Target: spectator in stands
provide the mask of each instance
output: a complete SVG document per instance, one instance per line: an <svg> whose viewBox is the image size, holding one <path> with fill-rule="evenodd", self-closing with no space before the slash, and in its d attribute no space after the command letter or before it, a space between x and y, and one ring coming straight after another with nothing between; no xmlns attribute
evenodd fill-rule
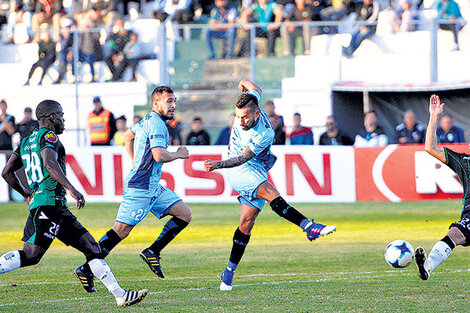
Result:
<svg viewBox="0 0 470 313"><path fill-rule="evenodd" d="M138 41L138 37L137 33L130 33L129 38L129 42L125 46L123 50L124 56L123 67L122 71L121 76L123 76L127 68L130 67L132 71L132 76L131 81L137 81L136 76L137 67L139 62L144 56L144 51L141 42Z"/></svg>
<svg viewBox="0 0 470 313"><path fill-rule="evenodd" d="M326 118L325 128L326 126L327 131L320 135L319 145L352 145L354 144L353 140L346 135L338 129L337 124L336 118L332 115L331 115Z"/></svg>
<svg viewBox="0 0 470 313"><path fill-rule="evenodd" d="M326 21L339 21L354 11L356 4L354 0L340 0L336 1L332 0L327 2L326 7L320 10L321 20ZM334 28L336 27L331 27Z"/></svg>
<svg viewBox="0 0 470 313"><path fill-rule="evenodd" d="M406 111L403 119L403 123L398 125L395 130L395 139L397 143L402 144L417 144L424 143L425 137L425 130L426 132L425 126L418 122L416 115L414 111L410 109Z"/></svg>
<svg viewBox="0 0 470 313"><path fill-rule="evenodd" d="M274 100L267 100L263 108L266 113L270 118L274 128L275 132L274 144L281 145L285 144L286 142L286 133L284 129L285 127L284 121L282 116L278 114L275 113L275 105L273 101Z"/></svg>
<svg viewBox="0 0 470 313"><path fill-rule="evenodd" d="M93 24L98 26L103 24L108 27L112 27L120 16L120 15L117 9L118 0L89 0L87 1L83 1L85 14L93 23Z"/></svg>
<svg viewBox="0 0 470 313"><path fill-rule="evenodd" d="M176 118L173 118L173 119L167 122L167 128L169 133L169 137L170 145L178 145L178 146L182 144L181 129L182 131L182 124L180 120Z"/></svg>
<svg viewBox="0 0 470 313"><path fill-rule="evenodd" d="M343 47L342 50L343 56L350 58L364 40L369 38L375 34L377 26L378 17L380 9L379 5L378 0L363 0L362 8L359 12L359 15L357 19L358 22L366 22L367 25L360 26L357 30L352 33L350 43L348 47Z"/></svg>
<svg viewBox="0 0 470 313"><path fill-rule="evenodd" d="M458 3L453 0L440 0L437 4L437 12L439 21L441 22L440 29L452 31L454 36L454 46L453 50L460 50L458 39L458 34L461 29L465 26L466 22L462 17Z"/></svg>
<svg viewBox="0 0 470 313"><path fill-rule="evenodd" d="M107 42L107 47L109 54L105 59L106 63L108 66L113 76L111 81L117 81L121 79L124 70L126 66L126 61L124 51L125 46L127 45L130 40L130 34L124 27L124 21L121 19L116 20L116 21L113 33L110 38Z"/></svg>
<svg viewBox="0 0 470 313"><path fill-rule="evenodd" d="M384 146L388 144L388 137L380 126L377 125L377 116L375 111L369 111L364 116L364 128L361 129L355 138L354 146L359 147L373 147Z"/></svg>
<svg viewBox="0 0 470 313"><path fill-rule="evenodd" d="M222 129L216 141L215 145L228 145L229 143L231 132L234 122L235 117L236 115L232 113L229 118L229 125Z"/></svg>
<svg viewBox="0 0 470 313"><path fill-rule="evenodd" d="M191 0L156 0L153 14L153 17L163 22L168 19L176 24L188 24L192 22L194 15L194 11L190 9L193 1ZM180 32L175 32L176 38L178 41L180 38Z"/></svg>
<svg viewBox="0 0 470 313"><path fill-rule="evenodd" d="M186 145L210 145L210 137L208 133L204 130L203 120L199 117L195 117L191 125L191 131L188 135L187 139L186 140Z"/></svg>
<svg viewBox="0 0 470 313"><path fill-rule="evenodd" d="M42 67L42 72L40 80L38 84L41 85L49 67L55 62L56 58L56 46L55 42L52 42L49 33L47 29L47 25L43 26L45 27L40 27L45 30L43 30L40 35L40 40L38 46L38 52L39 60L33 64L28 75L28 78L24 86L30 85L30 80L35 71L38 67Z"/></svg>
<svg viewBox="0 0 470 313"><path fill-rule="evenodd" d="M289 14L285 17L284 24L281 28L281 33L285 46L284 56L290 56L294 55L295 45L295 38L299 36L303 38L304 48L304 55L310 55L310 42L312 35L319 33L319 30L309 25L297 26L292 25L291 22L306 22L319 21L320 19L319 10L315 8L312 4L308 4L305 0L295 0L295 6L291 9Z"/></svg>
<svg viewBox="0 0 470 313"><path fill-rule="evenodd" d="M395 10L392 25L394 32L398 33L399 32L408 32L416 30L416 25L414 22L417 18L417 13L416 9L413 5L411 0L401 0L400 3L401 4L399 9Z"/></svg>
<svg viewBox="0 0 470 313"><path fill-rule="evenodd" d="M240 17L241 23L246 24L245 29L250 29L249 22L253 21L257 23L271 23L268 25L255 28L256 37L267 38L268 54L270 56L275 56L275 39L280 36L280 24L282 21L282 6L280 6L274 1L262 0L258 0L258 3L254 3L251 7L244 10ZM243 40L242 47L243 47L241 52L248 53L250 44L255 44L250 42L251 40L248 32Z"/></svg>
<svg viewBox="0 0 470 313"><path fill-rule="evenodd" d="M125 144L125 134L128 129L127 125L127 121L126 116L122 115L116 119L116 126L117 130L113 137L113 141L114 145L120 146L124 146Z"/></svg>
<svg viewBox="0 0 470 313"><path fill-rule="evenodd" d="M88 30L93 27L93 25L91 20L87 18L80 20L78 22L79 27L82 32L79 36L79 62L86 62L89 66L90 70L91 78L90 82L95 82L95 75L94 64L102 52L101 47L99 40L99 33ZM72 61L72 70L75 75L74 64Z"/></svg>
<svg viewBox="0 0 470 313"><path fill-rule="evenodd" d="M10 11L10 5L11 1L9 0L0 0L0 29L1 29L3 25L8 23L9 15Z"/></svg>
<svg viewBox="0 0 470 313"><path fill-rule="evenodd" d="M26 107L24 110L24 116L22 120L17 124L17 130L20 135L20 142L26 137L30 135L33 131L35 128L39 129L39 124L37 120L33 119L32 113L32 109L30 107Z"/></svg>
<svg viewBox="0 0 470 313"><path fill-rule="evenodd" d="M133 119L133 123L136 124L142 120L142 116L138 115L134 115Z"/></svg>
<svg viewBox="0 0 470 313"><path fill-rule="evenodd" d="M60 39L59 33L60 27L60 19L63 14L63 8L62 1L58 0L36 0L35 5L35 12L32 18L32 27L33 31L38 31L43 23L46 23L53 26L54 32L54 41L59 41ZM33 42L39 42L39 33L35 33Z"/></svg>
<svg viewBox="0 0 470 313"><path fill-rule="evenodd" d="M0 150L13 150L12 141L12 135L16 132L15 125L15 118L7 113L8 106L5 100L1 100L0 103Z"/></svg>
<svg viewBox="0 0 470 313"><path fill-rule="evenodd" d="M70 30L74 23L71 18L67 18L62 20L61 24L62 28L61 35L61 40L59 44L60 48L59 55L59 74L58 79L53 84L58 84L62 83L65 77L67 70L67 65L73 63L73 36Z"/></svg>
<svg viewBox="0 0 470 313"><path fill-rule="evenodd" d="M439 126L436 131L438 143L464 143L465 141L463 130L460 127L454 126L453 117L447 113L442 115Z"/></svg>
<svg viewBox="0 0 470 313"><path fill-rule="evenodd" d="M32 17L34 13L35 7L35 0L2 0L5 2L10 2L10 6L11 6L9 15L8 20L7 33L8 39L7 43L14 43L15 28L17 24L23 23L25 27L28 38L31 36L32 26ZM1 3L0 7L2 7Z"/></svg>
<svg viewBox="0 0 470 313"><path fill-rule="evenodd" d="M313 145L314 143L313 138L313 134L310 128L302 126L301 123L301 117L300 113L294 113L293 118L293 130L290 135L290 144L293 145Z"/></svg>
<svg viewBox="0 0 470 313"><path fill-rule="evenodd" d="M223 39L228 49L226 56L229 59L233 57L235 40L237 28L230 26L236 22L237 14L237 10L233 7L228 4L228 0L215 0L215 6L211 12L209 21L210 27L206 29L206 41L210 52L209 59L214 59L215 55L213 43L213 38Z"/></svg>
<svg viewBox="0 0 470 313"><path fill-rule="evenodd" d="M88 124L89 130L90 142L92 146L109 146L112 139L117 130L116 127L116 122L114 116L110 111L103 108L101 100L99 96L95 96L93 99L94 109L93 111L89 113Z"/></svg>

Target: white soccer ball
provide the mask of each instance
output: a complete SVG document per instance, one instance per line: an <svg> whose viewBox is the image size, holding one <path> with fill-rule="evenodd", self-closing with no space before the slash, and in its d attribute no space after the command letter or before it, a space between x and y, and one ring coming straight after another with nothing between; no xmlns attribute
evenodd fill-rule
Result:
<svg viewBox="0 0 470 313"><path fill-rule="evenodd" d="M395 268L403 268L408 266L412 263L414 256L414 251L412 245L406 241L402 240L395 240L390 243L387 246L384 254L386 262L390 265Z"/></svg>

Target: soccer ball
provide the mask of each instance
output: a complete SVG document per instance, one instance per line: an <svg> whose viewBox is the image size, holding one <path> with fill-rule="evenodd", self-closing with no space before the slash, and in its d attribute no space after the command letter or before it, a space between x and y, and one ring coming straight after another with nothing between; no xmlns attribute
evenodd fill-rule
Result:
<svg viewBox="0 0 470 313"><path fill-rule="evenodd" d="M390 243L387 246L384 254L386 262L390 265L395 268L403 268L408 266L412 263L414 256L413 248L411 244L406 241L402 240L395 240Z"/></svg>

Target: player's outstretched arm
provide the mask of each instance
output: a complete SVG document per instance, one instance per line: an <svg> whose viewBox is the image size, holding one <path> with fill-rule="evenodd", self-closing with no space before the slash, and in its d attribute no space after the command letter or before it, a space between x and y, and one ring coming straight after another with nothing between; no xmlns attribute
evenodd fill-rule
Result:
<svg viewBox="0 0 470 313"><path fill-rule="evenodd" d="M135 135L129 128L124 135L125 139L125 147L128 153L131 158L132 161L134 158L133 148Z"/></svg>
<svg viewBox="0 0 470 313"><path fill-rule="evenodd" d="M251 81L244 79L239 82L238 89L242 92L249 92L255 90L259 92L260 94L262 93L262 89L255 83Z"/></svg>
<svg viewBox="0 0 470 313"><path fill-rule="evenodd" d="M172 160L180 159L184 159L189 158L189 153L188 149L184 146L180 146L176 152L170 152L168 151L164 148L160 147L152 148L152 154L155 161L164 163L174 161Z"/></svg>
<svg viewBox="0 0 470 313"><path fill-rule="evenodd" d="M22 159L17 155L13 154L9 159L7 163L2 172L2 176L5 180L11 187L13 189L20 193L27 201L29 204L29 200L32 195L32 191L28 188L23 186L21 182L15 172L23 167Z"/></svg>
<svg viewBox="0 0 470 313"><path fill-rule="evenodd" d="M428 126L426 132L425 146L425 150L430 154L444 163L446 162L446 158L444 149L437 144L437 139L436 132L438 121L440 115L443 111L444 103L441 103L439 97L436 95L431 95L430 100L429 108L430 116Z"/></svg>
<svg viewBox="0 0 470 313"><path fill-rule="evenodd" d="M57 160L57 154L52 148L46 148L41 151L41 157L44 163L44 167L51 177L66 188L70 193L73 198L77 201L77 208L79 209L83 208L85 204L85 200L83 195L78 191L76 189L69 181L62 170Z"/></svg>
<svg viewBox="0 0 470 313"><path fill-rule="evenodd" d="M240 156L232 158L226 160L218 161L206 160L204 163L205 170L208 172L212 171L216 169L226 168L230 168L238 166L245 163L249 160L256 156L255 155L249 148L245 148Z"/></svg>

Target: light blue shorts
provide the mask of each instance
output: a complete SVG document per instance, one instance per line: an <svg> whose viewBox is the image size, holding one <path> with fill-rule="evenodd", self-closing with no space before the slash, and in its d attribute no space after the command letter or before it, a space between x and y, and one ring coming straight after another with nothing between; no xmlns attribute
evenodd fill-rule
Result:
<svg viewBox="0 0 470 313"><path fill-rule="evenodd" d="M261 211L266 201L262 199L256 198L257 190L261 184L268 180L268 176L267 172L246 163L240 166L228 169L228 179L230 184L232 188L240 194L238 198L239 203L248 205L257 209Z"/></svg>
<svg viewBox="0 0 470 313"><path fill-rule="evenodd" d="M170 210L172 206L182 200L171 190L163 186L159 185L156 192L150 193L149 191L132 188L125 188L124 192L123 201L120 206L117 214L116 221L119 222L134 226L146 217L149 212L152 212L156 217L160 219L166 216Z"/></svg>

